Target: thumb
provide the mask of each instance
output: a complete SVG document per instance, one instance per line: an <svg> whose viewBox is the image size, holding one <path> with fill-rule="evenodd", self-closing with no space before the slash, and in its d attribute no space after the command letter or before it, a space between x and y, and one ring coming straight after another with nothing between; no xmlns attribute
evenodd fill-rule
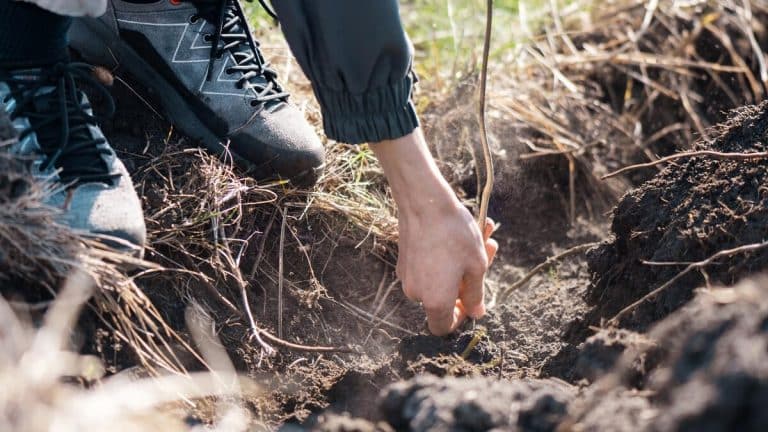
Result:
<svg viewBox="0 0 768 432"><path fill-rule="evenodd" d="M477 273L468 271L465 276L461 284L459 295L463 308L467 315L473 318L481 318L486 312L484 301L484 272Z"/></svg>
<svg viewBox="0 0 768 432"><path fill-rule="evenodd" d="M497 241L491 238L492 235L497 228L495 222L488 216L483 232L483 238L485 243L485 247L488 259L488 266L489 268L492 264L499 249L499 245Z"/></svg>
<svg viewBox="0 0 768 432"><path fill-rule="evenodd" d="M495 258L499 248L499 245L497 241L493 239L487 239L485 245L486 251L488 259L488 266L491 266Z"/></svg>

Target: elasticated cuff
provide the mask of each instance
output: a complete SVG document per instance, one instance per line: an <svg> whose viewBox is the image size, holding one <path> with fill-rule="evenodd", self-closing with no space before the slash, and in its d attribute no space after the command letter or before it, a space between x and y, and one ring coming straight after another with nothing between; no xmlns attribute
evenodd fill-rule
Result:
<svg viewBox="0 0 768 432"><path fill-rule="evenodd" d="M333 140L350 144L359 144L399 138L409 134L420 125L411 98L414 81L413 76L409 75L397 83L372 89L360 94L355 94L330 90L317 86L315 91L322 109L324 127L326 135Z"/></svg>

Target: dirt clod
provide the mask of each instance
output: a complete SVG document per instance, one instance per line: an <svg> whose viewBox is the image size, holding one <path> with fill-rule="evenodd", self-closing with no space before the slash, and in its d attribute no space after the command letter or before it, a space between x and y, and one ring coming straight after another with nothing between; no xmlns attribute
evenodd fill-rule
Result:
<svg viewBox="0 0 768 432"><path fill-rule="evenodd" d="M575 394L572 388L559 382L551 381L523 380L508 383L485 378L467 379L441 378L422 376L411 381L394 384L382 393L382 413L396 430L421 431L481 431L497 429L504 430L535 431L553 430L565 414L567 401Z"/></svg>
<svg viewBox="0 0 768 432"><path fill-rule="evenodd" d="M583 399L570 406L571 417L565 424L578 425L584 430L605 430L605 419L610 418L613 425L632 426L631 430L666 431L762 431L768 426L768 416L764 408L768 402L768 297L768 279L763 277L742 283L732 288L722 288L700 292L692 302L658 324L649 332L648 337L657 343L658 366L649 368L648 382L641 391L631 390L627 378L640 353L626 353L612 373L596 383Z"/></svg>
<svg viewBox="0 0 768 432"><path fill-rule="evenodd" d="M559 353L551 358L544 366L543 375L558 377L573 382L584 380L588 382L593 382L612 370L621 355L627 351L647 353L650 359L654 358L653 342L643 335L623 329L606 329L598 332L581 344L577 346L568 345ZM638 359L635 365L636 380L642 380L649 362L649 358L644 357Z"/></svg>
<svg viewBox="0 0 768 432"><path fill-rule="evenodd" d="M599 325L600 319L610 319L622 309L673 278L690 263L704 260L720 251L763 241L768 233L768 189L764 186L768 180L768 160L743 161L721 160L709 157L694 157L673 163L644 185L626 194L615 209L612 227L613 239L590 252L588 256L590 270L593 275L593 285L588 291L586 299L593 307L574 335L577 340L586 336L590 325ZM645 302L622 320L622 325L635 330L643 330L690 300L694 288L706 283L733 284L740 278L765 269L768 264L768 251L763 250L725 257L699 271L689 272L655 297ZM729 121L718 128L717 137L711 144L701 142L697 148L728 152L765 152L768 133L768 102L759 106L743 108L733 113ZM662 263L653 266L647 262Z"/></svg>

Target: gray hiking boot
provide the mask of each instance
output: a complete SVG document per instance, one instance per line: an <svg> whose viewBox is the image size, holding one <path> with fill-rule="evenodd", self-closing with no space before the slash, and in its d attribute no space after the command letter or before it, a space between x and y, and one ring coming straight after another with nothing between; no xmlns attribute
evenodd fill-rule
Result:
<svg viewBox="0 0 768 432"><path fill-rule="evenodd" d="M123 163L118 159L97 125L87 98L76 86L76 79L87 82L105 94L107 100L112 101L107 91L92 78L92 66L73 63L60 63L46 68L6 69L0 66L0 106L9 116L19 135L11 151L30 162L33 174L40 179L51 182L53 191L47 204L62 209L63 222L87 234L95 235L110 245L140 254L146 238L146 231L141 204Z"/></svg>
<svg viewBox="0 0 768 432"><path fill-rule="evenodd" d="M161 0L145 3L131 3L120 0L109 0L106 14L99 18L77 18L70 31L70 46L88 61L114 70L147 92L147 97L156 103L171 122L186 135L201 142L215 154L229 154L256 179L278 178L287 179L300 186L312 185L321 174L324 163L324 151L316 134L298 110L287 102L288 94L277 81L277 75L264 58L248 27L245 14L237 0Z"/></svg>

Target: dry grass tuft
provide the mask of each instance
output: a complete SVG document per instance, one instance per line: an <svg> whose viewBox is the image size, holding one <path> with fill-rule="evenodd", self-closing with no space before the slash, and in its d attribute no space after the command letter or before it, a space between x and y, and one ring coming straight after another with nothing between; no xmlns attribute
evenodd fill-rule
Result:
<svg viewBox="0 0 768 432"><path fill-rule="evenodd" d="M307 346L278 337L287 330L282 308L284 296L301 305L301 314L314 318L320 303L351 306L334 311L339 321L364 322L369 337L384 322L393 333L409 323L387 321L391 312L381 311L384 299L368 311L356 308L375 294L359 293L360 298L335 297L320 281L319 272L331 258L312 252L317 243L341 245L384 263L380 286L389 292L397 239L396 212L381 171L369 148L327 143L327 170L313 191L295 190L280 182L261 184L241 175L236 169L195 149L186 149L183 140L150 138L142 155L131 155L137 189L143 197L151 244L146 261L125 258L55 222L56 212L42 204L47 191L25 173L19 163L0 151L0 283L10 303L0 303L0 317L10 329L0 341L0 386L10 388L14 376L30 372L20 362L36 337L20 316L54 308L51 296L74 269L88 275L98 288L87 306L98 318L97 327L103 327L153 375L187 374L190 367L220 367L210 361L220 356L191 341L199 339L184 312L186 304L211 319L205 325L255 370L268 370L276 352L350 351L336 342L321 319L316 326L328 346ZM563 179L568 188L562 204L571 222L584 211L579 202L605 207L630 185L648 178L649 170L605 183L598 178L626 164L649 161L686 148L722 118L727 109L763 99L768 81L763 50L768 49L768 8L760 1L576 0L561 8L550 2L549 18L529 24L541 29L526 41L491 57L488 97L489 135L501 168L496 180L507 183L517 181L508 168L540 160L556 160L564 163L547 165L554 179ZM457 59L450 77L423 83L417 98L426 130L444 171L469 202L479 189L470 187L476 173L470 148L476 141L476 57L469 55L463 69ZM29 398L0 400L0 422L31 407L55 414L60 407L95 412L109 408L109 397L98 404L87 391L62 385L60 378L73 370L53 369L42 384L25 394L22 390L30 381L19 381L8 395ZM290 59L284 46L266 42L267 55L283 68L282 76L292 83L293 98L319 130L321 122L310 88ZM263 323L257 300L279 295L279 319ZM0 424L2 430L41 430L50 425L43 416L40 424ZM50 351L37 359L41 369L59 355ZM308 357L291 358L291 362L321 362ZM124 419L105 417L112 429ZM57 329L60 340L66 326ZM265 285L281 288L267 292Z"/></svg>
<svg viewBox="0 0 768 432"><path fill-rule="evenodd" d="M651 169L605 183L600 177L625 165L656 160L660 157L689 148L698 136L709 137L708 128L724 120L727 110L763 100L768 84L764 51L768 48L767 8L762 1L727 1L618 0L596 3L591 0L575 0L564 5L553 1L542 11L551 19L543 20L534 36L491 61L489 100L490 132L500 160L517 159L524 163L542 159L562 158L565 172L553 172L554 178L567 178L568 192L564 210L572 222L583 210L577 205L578 201L613 203L616 196L656 172ZM477 71L472 62L448 93L429 89L437 98L421 101L426 108L424 118L436 150L457 182L464 182L473 175L471 154L466 147L478 141L473 115Z"/></svg>

